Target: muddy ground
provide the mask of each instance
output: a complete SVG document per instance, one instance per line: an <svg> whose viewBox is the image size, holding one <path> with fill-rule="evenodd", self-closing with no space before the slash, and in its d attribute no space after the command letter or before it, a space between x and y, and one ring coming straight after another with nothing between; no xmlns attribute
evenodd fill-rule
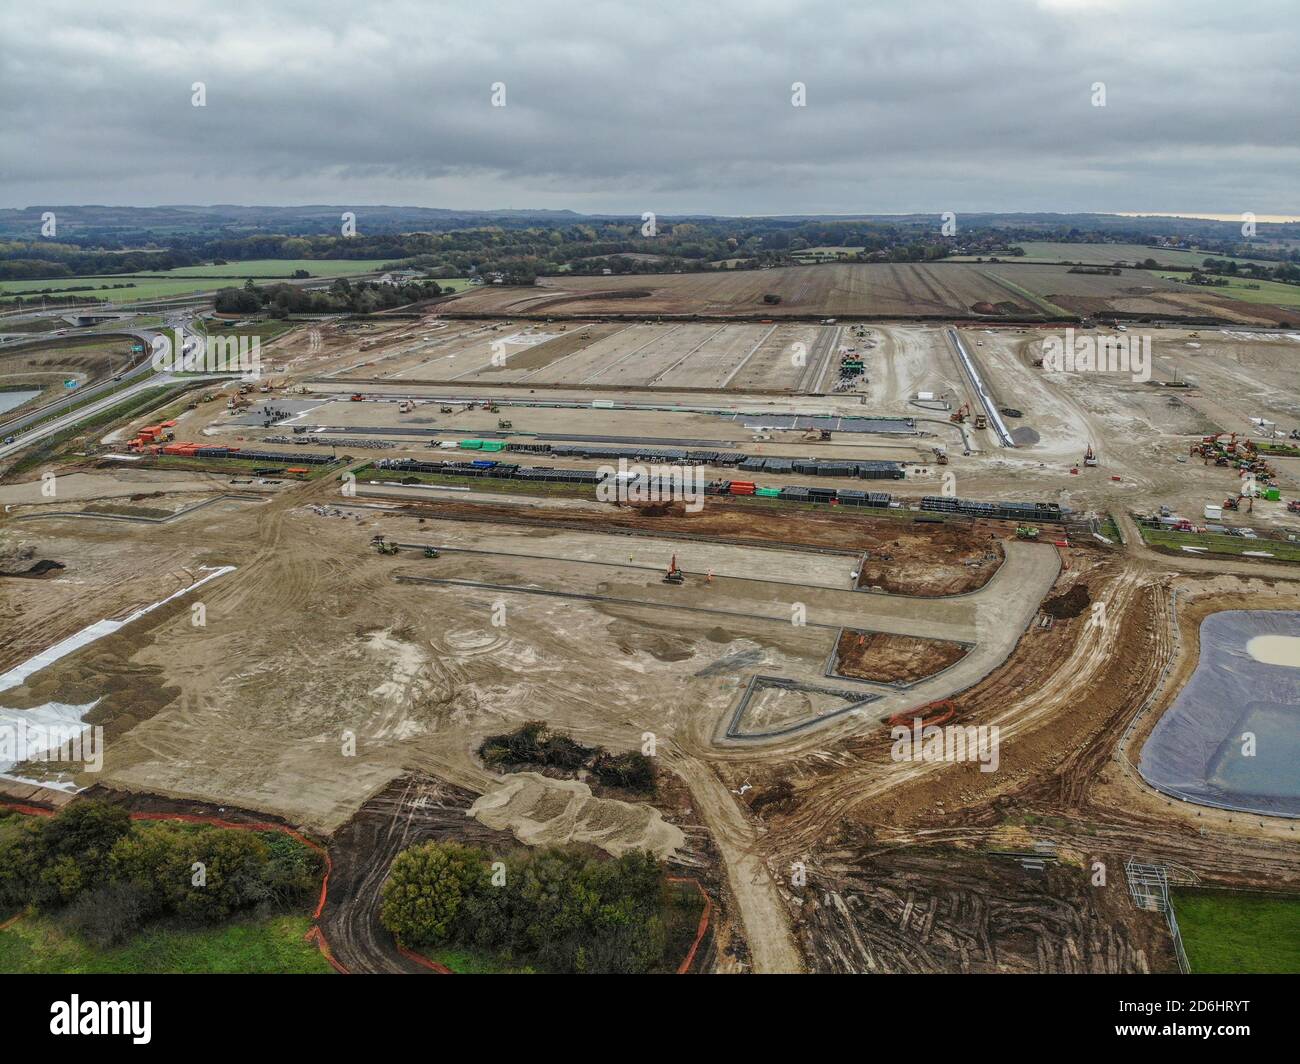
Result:
<svg viewBox="0 0 1300 1064"><path fill-rule="evenodd" d="M884 683L912 683L938 672L964 657L969 651L968 647L951 641L918 639L885 633L844 630L837 643L835 672L842 675Z"/></svg>
<svg viewBox="0 0 1300 1064"><path fill-rule="evenodd" d="M868 839L825 856L803 891L799 914L802 941L817 971L841 973L1050 973L1137 974L1178 971L1170 940L1161 915L1134 912L1122 883L1108 890L1091 887L1088 870L1051 859L1042 870L1027 870L1015 856L996 856L945 846L873 850Z"/></svg>

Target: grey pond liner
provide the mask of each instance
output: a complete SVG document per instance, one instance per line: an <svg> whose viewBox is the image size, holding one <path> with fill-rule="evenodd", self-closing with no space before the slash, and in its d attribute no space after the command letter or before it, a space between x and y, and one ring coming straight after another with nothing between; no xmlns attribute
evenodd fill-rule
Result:
<svg viewBox="0 0 1300 1064"><path fill-rule="evenodd" d="M1300 638L1300 611L1224 611L1207 616L1200 627L1200 658L1193 675L1158 722L1143 747L1138 767L1143 778L1158 790L1195 803L1269 815L1300 818L1300 667L1266 664L1249 655L1246 645L1257 636L1273 635ZM1243 734L1254 734L1256 746L1254 757L1243 754Z"/></svg>

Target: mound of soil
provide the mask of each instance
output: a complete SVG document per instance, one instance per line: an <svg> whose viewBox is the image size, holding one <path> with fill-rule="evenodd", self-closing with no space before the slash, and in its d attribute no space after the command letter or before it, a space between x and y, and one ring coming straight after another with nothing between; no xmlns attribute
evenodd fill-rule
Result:
<svg viewBox="0 0 1300 1064"><path fill-rule="evenodd" d="M1091 606L1091 597L1087 585L1077 584L1069 590L1044 601L1042 608L1042 612L1058 620L1076 617Z"/></svg>

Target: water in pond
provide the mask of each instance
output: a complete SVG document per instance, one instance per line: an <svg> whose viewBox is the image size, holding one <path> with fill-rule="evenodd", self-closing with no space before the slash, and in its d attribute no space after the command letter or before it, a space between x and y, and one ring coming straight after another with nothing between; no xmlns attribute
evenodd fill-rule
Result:
<svg viewBox="0 0 1300 1064"><path fill-rule="evenodd" d="M1273 815L1300 817L1300 611L1225 611L1207 616L1200 629L1200 657L1195 671L1156 725L1141 752L1139 768L1144 778L1158 789L1193 802Z"/></svg>
<svg viewBox="0 0 1300 1064"><path fill-rule="evenodd" d="M34 398L40 394L39 390L21 390L19 391L0 391L0 413L13 409Z"/></svg>

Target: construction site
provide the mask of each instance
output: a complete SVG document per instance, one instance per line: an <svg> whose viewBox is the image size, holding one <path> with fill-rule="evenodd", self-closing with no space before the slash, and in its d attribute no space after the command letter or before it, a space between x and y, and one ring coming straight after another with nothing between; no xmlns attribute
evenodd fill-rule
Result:
<svg viewBox="0 0 1300 1064"><path fill-rule="evenodd" d="M260 377L210 376L170 384L158 402L45 445L33 461L14 440L0 484L0 723L54 721L103 730L102 768L0 758L0 798L55 809L92 790L148 809L214 807L274 818L323 841L340 873L321 927L340 963L358 971L417 971L376 928L374 911L400 819L420 837L584 845L614 855L645 849L701 884L711 902L708 941L692 969L725 972L1178 972L1188 963L1156 883L1289 895L1297 891L1295 713L1300 711L1300 335L1264 329L1151 328L1149 375L1052 371L1053 324L832 320L617 321L618 307L579 322L486 317L515 289L418 312L301 322L265 347ZM651 753L660 786L647 797L578 774L500 771L479 756L484 740L537 720L587 746ZM1196 674L1202 703L1224 682L1199 669L1214 619L1228 611L1265 619L1213 645L1261 670L1248 712L1268 756L1246 771L1223 749L1241 715L1178 702ZM1180 749L1219 749L1187 769Z"/></svg>

